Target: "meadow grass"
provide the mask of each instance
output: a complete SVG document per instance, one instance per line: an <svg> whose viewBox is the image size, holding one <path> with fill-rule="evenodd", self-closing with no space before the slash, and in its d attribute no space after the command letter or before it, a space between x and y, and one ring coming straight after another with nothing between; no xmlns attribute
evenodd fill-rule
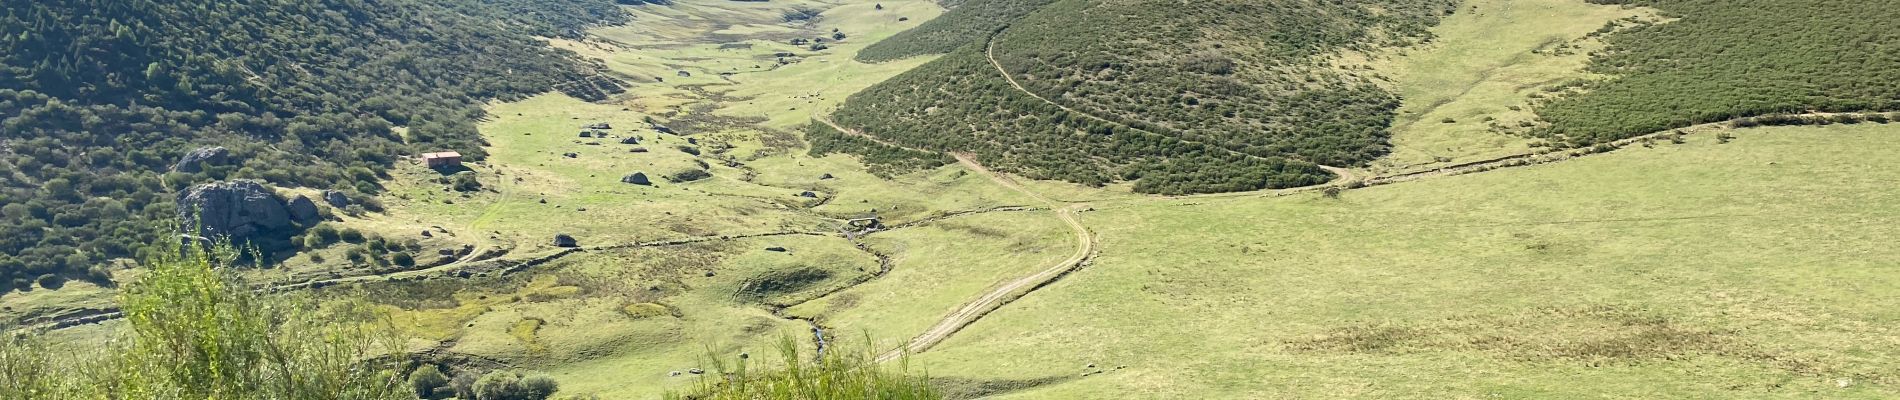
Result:
<svg viewBox="0 0 1900 400"><path fill-rule="evenodd" d="M1900 352L1886 327L1900 320L1894 289L1900 200L1886 187L1900 176L1893 168L1896 124L1742 129L1726 145L1709 135L1557 163L1349 191L1338 200L1312 195L1276 198L1163 200L1081 214L1103 241L1097 263L993 314L912 361L938 376L976 380L1075 377L1066 383L1011 394L1000 398L1817 398L1891 398L1900 392L1893 374Z"/></svg>
<svg viewBox="0 0 1900 400"><path fill-rule="evenodd" d="M795 339L785 336L780 339L778 346L779 363L760 368L744 354L729 358L717 354L707 355L714 367L710 376L700 378L694 387L684 392L667 393L666 399L734 400L855 399L918 400L944 398L943 394L932 386L926 376L912 375L905 364L881 365L875 362L876 352L833 347L816 355L814 360L806 357Z"/></svg>
<svg viewBox="0 0 1900 400"><path fill-rule="evenodd" d="M970 300L1005 282L1036 272L1074 253L1073 235L1064 224L1044 211L990 213L961 217L908 229L875 234L865 240L871 247L892 257L895 268L883 277L824 298L788 308L790 314L813 319L842 332L863 333L878 340L873 345L877 350L887 350L903 344Z"/></svg>
<svg viewBox="0 0 1900 400"><path fill-rule="evenodd" d="M1590 53L1603 46L1588 35L1615 19L1644 15L1644 10L1566 0L1469 0L1431 31L1437 37L1429 44L1394 51L1370 63L1378 73L1391 79L1390 87L1404 99L1391 129L1393 153L1373 163L1375 172L1392 172L1527 152L1531 139L1491 130L1492 123L1510 127L1536 118L1531 106L1532 95L1568 79L1590 78L1584 70Z"/></svg>

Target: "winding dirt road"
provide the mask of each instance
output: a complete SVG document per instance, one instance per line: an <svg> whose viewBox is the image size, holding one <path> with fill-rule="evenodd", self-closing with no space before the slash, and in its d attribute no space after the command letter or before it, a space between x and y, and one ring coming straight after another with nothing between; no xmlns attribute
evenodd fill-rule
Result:
<svg viewBox="0 0 1900 400"><path fill-rule="evenodd" d="M1028 189L1011 179L984 166L968 154L952 153L961 165L987 177L998 184L1031 198L1045 205L1073 231L1077 243L1075 252L1065 259L1035 273L1003 283L961 306L904 345L881 354L875 359L879 362L894 360L906 354L925 351L991 312L1082 267L1095 250L1095 237L1075 215L1082 204L1064 204L1048 198ZM827 118L819 117L817 121L845 134L859 137L892 147L909 148L841 126Z"/></svg>
<svg viewBox="0 0 1900 400"><path fill-rule="evenodd" d="M1074 233L1077 244L1075 252L1067 258L1043 270L1002 284L959 308L903 346L886 352L877 357L878 362L893 360L906 354L925 351L991 312L1081 267L1094 251L1095 240L1092 234L1075 216L1077 205L1062 205L1023 187L1007 177L989 170L967 155L955 154L960 163L967 168L982 174L1001 185L1048 205L1058 218L1068 225Z"/></svg>

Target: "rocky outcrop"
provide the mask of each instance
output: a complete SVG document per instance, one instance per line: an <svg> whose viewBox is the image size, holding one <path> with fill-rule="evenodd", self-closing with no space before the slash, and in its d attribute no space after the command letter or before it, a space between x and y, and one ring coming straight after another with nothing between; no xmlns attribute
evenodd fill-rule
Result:
<svg viewBox="0 0 1900 400"><path fill-rule="evenodd" d="M317 222L320 217L319 210L313 200L303 195L298 195L287 202L287 209L292 219L297 222L307 226Z"/></svg>
<svg viewBox="0 0 1900 400"><path fill-rule="evenodd" d="M229 181L202 184L191 187L178 197L176 209L184 227L194 227L201 237L218 239L246 239L265 232L287 229L294 227L290 209L286 201L264 185L253 181Z"/></svg>
<svg viewBox="0 0 1900 400"><path fill-rule="evenodd" d="M202 172L206 166L224 165L230 162L230 152L227 148L218 146L200 148L190 151L182 157L172 169L177 172L195 173Z"/></svg>

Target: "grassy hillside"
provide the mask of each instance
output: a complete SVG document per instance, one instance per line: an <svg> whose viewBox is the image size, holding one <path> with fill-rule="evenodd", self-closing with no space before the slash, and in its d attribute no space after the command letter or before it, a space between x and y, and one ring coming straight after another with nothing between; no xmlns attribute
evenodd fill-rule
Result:
<svg viewBox="0 0 1900 400"><path fill-rule="evenodd" d="M1186 193L1237 191L1310 184L1331 178L1310 163L1348 165L1362 163L1386 152L1384 128L1390 121L1398 99L1354 72L1335 69L1327 60L1341 53L1409 43L1449 10L1449 2L1410 0L1348 5L1329 2L1196 2L1181 4L1154 2L1100 2L1076 0L1055 2L1037 9L989 40L977 38L938 60L854 95L834 116L842 124L911 148L972 152L991 166L1033 177L1096 184L1133 180L1137 192ZM892 40L916 43L901 35Z"/></svg>
<svg viewBox="0 0 1900 400"><path fill-rule="evenodd" d="M1573 0L1468 0L1451 16L1432 29L1434 40L1429 44L1376 54L1363 64L1390 80L1389 85L1402 101L1391 129L1393 151L1369 166L1375 172L1404 171L1531 152L1536 138L1518 133L1528 123L1537 119L1532 98L1546 95L1545 88L1594 76L1585 70L1592 52L1603 48L1598 31L1608 22L1631 17L1653 18L1649 9L1590 4Z"/></svg>
<svg viewBox="0 0 1900 400"><path fill-rule="evenodd" d="M1311 196L1098 204L1083 220L1101 235L1101 255L1093 265L992 315L912 363L928 367L933 376L976 380L1072 377L1069 383L1016 393L1002 398L1464 398L1890 398L1900 393L1894 373L1900 349L1889 339L1896 309L1893 236L1900 199L1884 188L1896 178L1895 124L1739 130L1726 145L1720 135L1695 135L1686 144L1640 147L1555 164L1348 191L1340 200ZM875 313L878 306L860 304L854 313Z"/></svg>
<svg viewBox="0 0 1900 400"><path fill-rule="evenodd" d="M1900 110L1900 54L1892 50L1900 44L1900 35L1875 21L1900 18L1900 1L1811 0L1778 2L1766 8L1755 2L1728 0L1649 1L1645 0L1592 0L1601 4L1623 4L1652 7L1671 19L1664 23L1627 22L1624 31L1606 37L1611 48L1596 54L1591 69L1614 79L1578 83L1579 94L1564 96L1539 108L1538 114L1550 124L1535 133L1572 145L1599 142L1695 124L1765 114L1825 111Z"/></svg>
<svg viewBox="0 0 1900 400"><path fill-rule="evenodd" d="M374 194L384 170L400 155L449 148L479 160L484 155L474 124L483 103L557 90L596 100L621 87L568 53L547 48L536 36L570 36L582 27L625 22L625 15L605 0L521 1L242 2L62 0L11 4L0 18L0 127L0 203L5 204L0 233L0 289L26 289L36 277L102 277L85 271L114 258L134 256L160 236L159 222L172 217L171 197L187 185L211 180L249 178L276 184ZM235 161L197 173L167 172L183 153L210 144L231 148Z"/></svg>

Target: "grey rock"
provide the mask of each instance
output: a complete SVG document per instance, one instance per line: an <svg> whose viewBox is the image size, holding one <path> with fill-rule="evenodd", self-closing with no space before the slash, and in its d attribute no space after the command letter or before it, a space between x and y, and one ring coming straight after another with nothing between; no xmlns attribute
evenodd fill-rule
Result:
<svg viewBox="0 0 1900 400"><path fill-rule="evenodd" d="M264 185L253 181L228 181L202 184L191 187L179 196L176 205L176 210L184 226L194 227L200 236L208 238L247 238L262 232L290 228L292 224L291 212L285 201Z"/></svg>
<svg viewBox="0 0 1900 400"><path fill-rule="evenodd" d="M636 172L626 176L621 181L625 183L640 185L651 185L652 183L647 175L642 172Z"/></svg>
<svg viewBox="0 0 1900 400"><path fill-rule="evenodd" d="M816 198L819 196L815 192L809 191L805 191L799 194L800 197L811 198Z"/></svg>
<svg viewBox="0 0 1900 400"><path fill-rule="evenodd" d="M578 247L577 239L570 235L562 233L564 234L558 234L554 237L553 242L554 246L558 247L569 248Z"/></svg>
<svg viewBox="0 0 1900 400"><path fill-rule="evenodd" d="M353 203L350 198L342 192L334 190L328 190L323 193L323 200L333 208L343 208L348 206Z"/></svg>
<svg viewBox="0 0 1900 400"><path fill-rule="evenodd" d="M298 195L287 203L288 212L293 220L299 223L307 226L318 221L321 215L315 203L309 197L302 195Z"/></svg>
<svg viewBox="0 0 1900 400"><path fill-rule="evenodd" d="M178 172L197 173L203 171L203 167L210 166L222 165L230 162L230 152L227 148L218 146L200 148L190 151L182 157L172 169Z"/></svg>
<svg viewBox="0 0 1900 400"><path fill-rule="evenodd" d="M620 140L620 144L639 144L639 139L636 137L625 137Z"/></svg>

